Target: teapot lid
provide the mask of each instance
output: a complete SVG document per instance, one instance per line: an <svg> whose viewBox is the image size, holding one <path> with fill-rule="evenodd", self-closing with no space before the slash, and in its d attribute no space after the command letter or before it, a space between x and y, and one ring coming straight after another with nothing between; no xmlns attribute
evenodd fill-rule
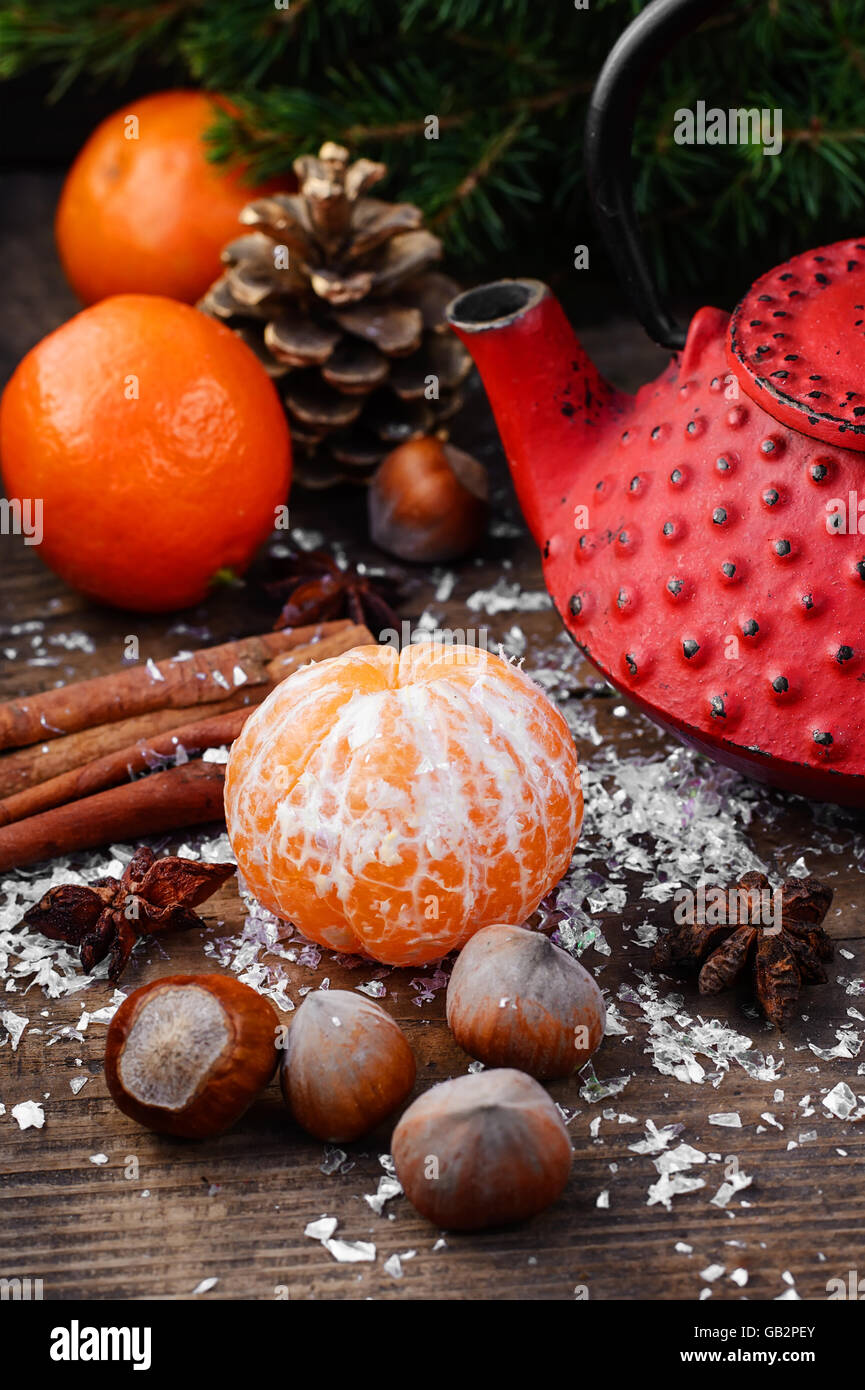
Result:
<svg viewBox="0 0 865 1390"><path fill-rule="evenodd" d="M865 240L851 239L799 255L758 279L731 315L727 355L741 388L780 423L823 442L865 452Z"/></svg>

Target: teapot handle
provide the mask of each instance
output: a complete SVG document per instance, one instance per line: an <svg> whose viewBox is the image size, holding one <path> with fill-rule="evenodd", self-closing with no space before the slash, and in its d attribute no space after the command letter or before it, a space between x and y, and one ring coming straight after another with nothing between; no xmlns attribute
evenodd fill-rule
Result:
<svg viewBox="0 0 865 1390"><path fill-rule="evenodd" d="M660 302L645 258L634 208L631 151L636 106L644 84L657 64L684 34L690 32L728 0L653 0L622 33L601 70L590 99L585 132L585 167L595 219L618 275L628 293L639 321L656 343L678 352L685 344L686 330L670 316Z"/></svg>

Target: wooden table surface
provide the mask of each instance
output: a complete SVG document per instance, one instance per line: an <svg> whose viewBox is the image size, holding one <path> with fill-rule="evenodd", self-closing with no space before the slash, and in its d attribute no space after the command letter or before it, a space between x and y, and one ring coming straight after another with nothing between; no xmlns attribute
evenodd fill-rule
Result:
<svg viewBox="0 0 865 1390"><path fill-rule="evenodd" d="M865 1025L863 819L771 793L753 793L751 823L738 827L742 846L780 874L803 858L808 870L830 880L837 894L828 925L840 950L827 983L803 994L802 1013L782 1037L756 1016L746 990L702 1001L693 982L654 982L658 999L681 998L669 1011L693 1042L688 1019L713 1020L753 1039L747 1058L773 1057L779 1073L706 1060L702 1082L660 1072L651 1053L651 1008L637 1002L649 958L638 931L669 920L669 906L640 896L646 884L664 876L675 857L669 836L640 835L652 872L613 874L626 889L624 905L609 906L608 811L602 815L599 789L611 750L621 766L675 769L675 744L622 704L570 650L552 611L502 611L488 619L465 601L504 578L532 594L542 589L538 559L524 532L501 526L479 557L459 567L451 597L436 599L437 574L419 570L408 577L400 611L413 620L428 607L444 628L486 628L492 642L524 636L526 670L541 669L566 700L590 775L583 866L606 903L591 916L604 938L581 955L619 1010L622 1030L607 1037L593 1063L602 1083L630 1077L621 1093L595 1102L577 1077L549 1088L568 1116L575 1153L571 1182L558 1204L523 1227L468 1236L443 1236L397 1197L378 1216L363 1197L377 1191L389 1129L346 1148L342 1161L290 1126L275 1083L230 1135L197 1145L150 1135L119 1115L108 1098L102 1071L105 1024L49 1044L49 1032L109 1003L113 990L101 979L71 997L46 999L38 987L5 993L0 1006L31 1017L18 1049L0 1032L0 1277L42 1278L45 1298L184 1299L204 1280L218 1280L201 1298L697 1299L708 1290L714 1299L826 1298L828 1280L865 1266L865 1128L831 1115L821 1098L841 1080L865 1093L865 1054L856 1056ZM120 663L123 638L138 634L142 659L267 628L268 618L244 590L226 592L177 622L101 610L65 588L18 539L0 537L0 699L108 670ZM0 346L4 380L24 351L76 308L58 270L51 245L51 207L58 183L47 176L16 175L3 180L0 240L10 288ZM385 1005L405 1028L418 1057L418 1090L466 1071L470 1060L449 1037L436 968L385 973L324 954L281 963L293 1002L323 983L351 989L382 974ZM239 933L246 913L233 882L206 905L207 930L139 947L121 984L125 992L163 974L220 968L204 949ZM688 1172L705 1179L703 1188L648 1206L649 1187L659 1179L651 1157L629 1147L645 1138L647 1122L683 1126L677 1139L710 1156ZM378 559L362 536L356 496L292 497L292 524L322 530L356 559ZM620 384L634 386L660 359L628 323L586 332L586 342ZM476 394L456 438L484 455L497 472L497 519L516 517L482 395ZM375 1243L374 1262L340 1263L303 1229L324 1214L338 1219L337 1237ZM734 1156L751 1181L725 1208L711 1202ZM26 1099L44 1102L45 1128L18 1129L11 1108ZM704 763L688 793L717 784L722 800L742 792ZM742 1127L731 1131L708 1121L717 1112L738 1112ZM833 1049L843 1028L848 1056L820 1057L810 1047ZM730 822L723 803L705 833ZM730 1279L732 1271L746 1270L747 1285ZM400 1254L402 1277L386 1261ZM89 1078L75 1095L69 1082Z"/></svg>

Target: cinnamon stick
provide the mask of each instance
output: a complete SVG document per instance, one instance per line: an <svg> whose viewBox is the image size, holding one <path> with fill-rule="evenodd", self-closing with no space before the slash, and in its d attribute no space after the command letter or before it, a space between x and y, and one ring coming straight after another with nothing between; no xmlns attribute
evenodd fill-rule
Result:
<svg viewBox="0 0 865 1390"><path fill-rule="evenodd" d="M270 685L259 685L241 691L226 700L200 707L160 710L110 724L102 724L44 743L0 755L0 798L5 798L79 768L108 754L129 749L140 742L205 718L214 718L241 708L251 712L269 693Z"/></svg>
<svg viewBox="0 0 865 1390"><path fill-rule="evenodd" d="M279 654L347 627L348 619L335 623L325 623L257 635L215 647L203 649L180 661L177 657L130 667L113 673L0 704L0 750L44 742L100 724L113 723L137 715L169 708L178 709L220 701L242 688L268 683L267 663Z"/></svg>
<svg viewBox="0 0 865 1390"><path fill-rule="evenodd" d="M219 820L223 818L224 768L221 764L197 761L107 790L0 828L0 873L76 851L87 850L116 841L139 841L143 836Z"/></svg>
<svg viewBox="0 0 865 1390"><path fill-rule="evenodd" d="M120 784L138 774L148 772L161 759L175 756L180 746L191 757L211 747L231 744L256 705L250 705L218 713L211 713L215 706L208 707L196 720L194 708L187 712L191 718L162 732L154 728L151 734L115 750L112 743L115 732L131 723L152 722L163 713L178 716L178 711L165 711L69 736L48 746L44 759L63 746L75 743L78 751L98 733L102 742L112 744L103 754L83 763L79 761L58 775L38 781L0 800L0 827ZM321 660L374 640L365 627L347 623L344 629L324 637L321 641L281 654L268 664L269 684L255 689L259 699L295 669L312 659Z"/></svg>
<svg viewBox="0 0 865 1390"><path fill-rule="evenodd" d="M306 662L337 655L355 646L375 642L365 627L343 620L338 622L322 624L317 628L294 629L295 633L322 631L320 640L299 645L278 655L268 663L265 684L242 686L236 693L202 708L194 705L184 708L168 708L93 727L0 756L0 798L10 798L25 790L85 766L112 753L131 750L141 741L166 733L176 733L182 726L221 715L242 707L250 709L262 701L275 684Z"/></svg>
<svg viewBox="0 0 865 1390"><path fill-rule="evenodd" d="M303 647L280 653L267 664L267 674L272 688L301 666L340 655L358 646L376 645L375 638L366 626L345 620L337 624L323 624L322 627L339 627L338 631L330 632L319 640Z"/></svg>
<svg viewBox="0 0 865 1390"><path fill-rule="evenodd" d="M58 806L77 801L130 780L137 775L151 772L161 759L175 758L181 747L191 758L209 748L230 744L237 736L255 706L248 706L179 727L148 739L139 740L135 745L108 754L0 801L0 827L34 816Z"/></svg>

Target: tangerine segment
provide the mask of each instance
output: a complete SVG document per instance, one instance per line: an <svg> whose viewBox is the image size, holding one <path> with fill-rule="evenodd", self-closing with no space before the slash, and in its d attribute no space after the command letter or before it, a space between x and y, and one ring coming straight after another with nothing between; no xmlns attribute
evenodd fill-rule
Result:
<svg viewBox="0 0 865 1390"><path fill-rule="evenodd" d="M392 965L423 965L464 944L475 931L493 922L521 924L565 872L580 831L583 806L576 753L565 720L525 673L496 656L470 647L425 643L396 654L391 648L365 647L302 669L283 682L249 719L231 752L226 781L226 819L234 853L253 894L272 912L293 922L303 934L333 949L359 953Z"/></svg>

